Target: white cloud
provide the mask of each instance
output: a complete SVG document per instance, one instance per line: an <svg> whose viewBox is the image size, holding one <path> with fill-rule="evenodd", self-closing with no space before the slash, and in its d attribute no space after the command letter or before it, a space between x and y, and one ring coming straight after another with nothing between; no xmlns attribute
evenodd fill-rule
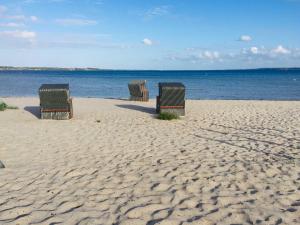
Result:
<svg viewBox="0 0 300 225"><path fill-rule="evenodd" d="M55 20L55 22L61 25L66 26L82 26L97 25L98 23L98 22L94 20L84 19L78 19L66 18L64 19L59 19Z"/></svg>
<svg viewBox="0 0 300 225"><path fill-rule="evenodd" d="M211 60L215 60L220 58L220 56L219 52L215 51L204 51L204 52L200 54L200 58L208 59Z"/></svg>
<svg viewBox="0 0 300 225"><path fill-rule="evenodd" d="M255 46L248 48L243 49L239 52L222 52L202 49L200 48L188 48L182 52L173 53L168 55L167 58L171 60L189 62L195 64L201 64L203 65L208 64L212 64L224 65L227 63L235 64L238 63L253 65L259 65L263 66L270 65L278 66L287 63L295 62L300 59L300 49L289 49L280 45L274 48L267 48L263 46Z"/></svg>
<svg viewBox="0 0 300 225"><path fill-rule="evenodd" d="M23 3L26 4L42 3L46 3L44 2L49 3L55 3L64 2L67 0L24 0Z"/></svg>
<svg viewBox="0 0 300 225"><path fill-rule="evenodd" d="M96 5L102 5L103 4L103 0L95 0L92 2Z"/></svg>
<svg viewBox="0 0 300 225"><path fill-rule="evenodd" d="M256 47L251 47L250 50L251 53L254 54L258 54L259 53L259 49Z"/></svg>
<svg viewBox="0 0 300 225"><path fill-rule="evenodd" d="M7 15L6 18L9 19L14 20L25 21L26 20L26 16L24 15Z"/></svg>
<svg viewBox="0 0 300 225"><path fill-rule="evenodd" d="M3 5L0 5L0 15L6 12L7 11L7 7Z"/></svg>
<svg viewBox="0 0 300 225"><path fill-rule="evenodd" d="M150 9L144 13L145 18L147 19L151 19L155 17L159 17L164 16L169 14L169 11L170 7L168 6L160 6Z"/></svg>
<svg viewBox="0 0 300 225"><path fill-rule="evenodd" d="M30 16L30 20L33 22L37 22L38 20L39 19L35 16Z"/></svg>
<svg viewBox="0 0 300 225"><path fill-rule="evenodd" d="M22 23L18 23L11 22L7 23L0 23L0 27L12 27L16 28L17 27L21 27L26 26Z"/></svg>
<svg viewBox="0 0 300 225"><path fill-rule="evenodd" d="M218 51L204 50L199 50L196 48L188 48L186 52L179 54L174 54L168 57L169 59L173 60L186 61L194 63L203 62L211 62L222 61L221 55Z"/></svg>
<svg viewBox="0 0 300 225"><path fill-rule="evenodd" d="M68 2L66 3L71 3L76 0L23 0L22 3L25 4L43 4L45 3L50 4L63 3ZM80 1L84 1L89 4L102 5L104 1L105 0L82 0Z"/></svg>
<svg viewBox="0 0 300 225"><path fill-rule="evenodd" d="M292 51L286 48L281 45L279 45L275 48L271 49L267 49L263 47L254 47L256 46L249 48L251 49L243 49L242 53L245 55L257 55L271 58L278 57L285 55L287 55L292 53Z"/></svg>
<svg viewBox="0 0 300 225"><path fill-rule="evenodd" d="M6 11L8 11L8 10L6 6L0 5L0 20L1 18L3 19L13 21L17 21L21 22L20 21L24 22L29 21L35 22L39 19L35 16L30 16L28 17L24 15L20 14L12 14Z"/></svg>
<svg viewBox="0 0 300 225"><path fill-rule="evenodd" d="M256 57L263 56L269 56L270 54L270 50L269 50L262 46L260 47L254 46L250 48L244 48L242 51L240 56L258 56ZM236 56L239 57L239 54Z"/></svg>
<svg viewBox="0 0 300 225"><path fill-rule="evenodd" d="M239 41L248 42L252 41L252 37L248 35L242 35L239 39Z"/></svg>
<svg viewBox="0 0 300 225"><path fill-rule="evenodd" d="M17 30L13 31L2 31L0 32L0 36L3 36L13 38L17 38L29 40L34 40L36 37L36 33L34 32L28 31L24 31Z"/></svg>
<svg viewBox="0 0 300 225"><path fill-rule="evenodd" d="M40 41L38 45L39 48L69 48L73 49L78 48L91 48L96 49L94 48L109 49L126 49L131 48L131 46L123 44L115 43L103 43L96 41L84 41L78 40L80 41L74 40L53 40L55 41L46 42L42 42Z"/></svg>
<svg viewBox="0 0 300 225"><path fill-rule="evenodd" d="M147 38L143 39L142 43L143 41L143 44L150 46L153 45L153 41Z"/></svg>
<svg viewBox="0 0 300 225"><path fill-rule="evenodd" d="M281 45L277 46L274 50L273 48L272 53L279 54L290 54L291 52L291 51L285 48Z"/></svg>

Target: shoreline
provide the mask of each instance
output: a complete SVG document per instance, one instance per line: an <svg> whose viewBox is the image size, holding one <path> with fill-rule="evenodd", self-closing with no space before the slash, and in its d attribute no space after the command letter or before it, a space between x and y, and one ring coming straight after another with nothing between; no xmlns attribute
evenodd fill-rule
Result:
<svg viewBox="0 0 300 225"><path fill-rule="evenodd" d="M282 99L194 99L186 98L186 101L222 101L226 102L235 101L240 102L238 101L260 102L300 102L300 99L286 99L288 100ZM136 101L131 101L127 98L120 98L100 97L85 97L71 96L71 98L76 99L89 99L108 100L116 100L132 102L132 103L136 102L139 103ZM33 99L38 98L36 99L40 98L36 95L37 96L0 96L0 99ZM156 101L156 99L154 98L149 98L149 101Z"/></svg>

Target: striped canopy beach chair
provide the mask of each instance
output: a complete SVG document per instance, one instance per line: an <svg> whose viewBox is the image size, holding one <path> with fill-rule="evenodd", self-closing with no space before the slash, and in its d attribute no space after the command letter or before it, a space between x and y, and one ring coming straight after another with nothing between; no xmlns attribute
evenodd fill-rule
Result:
<svg viewBox="0 0 300 225"><path fill-rule="evenodd" d="M129 90L130 94L130 100L133 101L149 101L149 92L146 86L146 81L144 80L132 80L128 85Z"/></svg>
<svg viewBox="0 0 300 225"><path fill-rule="evenodd" d="M39 89L40 105L41 119L49 119L62 120L71 119L73 116L73 111L72 100L70 97L69 84L43 84Z"/></svg>
<svg viewBox="0 0 300 225"><path fill-rule="evenodd" d="M157 96L157 105L156 109L157 113L171 113L180 116L184 116L185 114L185 86L181 83L159 83L159 96Z"/></svg>

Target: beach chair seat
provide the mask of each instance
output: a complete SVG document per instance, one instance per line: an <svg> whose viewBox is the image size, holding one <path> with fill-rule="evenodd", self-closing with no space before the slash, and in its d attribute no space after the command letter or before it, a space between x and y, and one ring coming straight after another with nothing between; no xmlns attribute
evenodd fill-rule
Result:
<svg viewBox="0 0 300 225"><path fill-rule="evenodd" d="M41 119L45 119L64 120L71 119L73 116L73 111L72 98L70 98L69 84L43 84L39 89Z"/></svg>
<svg viewBox="0 0 300 225"><path fill-rule="evenodd" d="M144 80L136 80L132 81L128 84L128 88L130 93L130 100L133 101L149 101L149 92L146 86L146 81Z"/></svg>
<svg viewBox="0 0 300 225"><path fill-rule="evenodd" d="M167 82L163 83L159 83L159 96L157 96L157 104L156 109L157 113L171 113L180 116L184 116L185 114L185 86L181 83L174 83Z"/></svg>

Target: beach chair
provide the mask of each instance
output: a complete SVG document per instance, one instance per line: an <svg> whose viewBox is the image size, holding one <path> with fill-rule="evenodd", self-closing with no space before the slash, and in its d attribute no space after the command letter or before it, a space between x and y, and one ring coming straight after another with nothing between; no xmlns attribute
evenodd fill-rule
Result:
<svg viewBox="0 0 300 225"><path fill-rule="evenodd" d="M149 101L149 92L147 88L146 87L146 81L144 80L133 80L135 81L131 81L128 85L129 90L130 94L130 100L133 101Z"/></svg>
<svg viewBox="0 0 300 225"><path fill-rule="evenodd" d="M159 96L157 96L157 102L156 109L157 113L170 113L174 114L178 116L184 116L185 114L185 86L181 83L159 83Z"/></svg>
<svg viewBox="0 0 300 225"><path fill-rule="evenodd" d="M70 97L69 84L43 84L39 89L41 119L42 119L65 120L70 119L73 117L73 111L72 100Z"/></svg>

